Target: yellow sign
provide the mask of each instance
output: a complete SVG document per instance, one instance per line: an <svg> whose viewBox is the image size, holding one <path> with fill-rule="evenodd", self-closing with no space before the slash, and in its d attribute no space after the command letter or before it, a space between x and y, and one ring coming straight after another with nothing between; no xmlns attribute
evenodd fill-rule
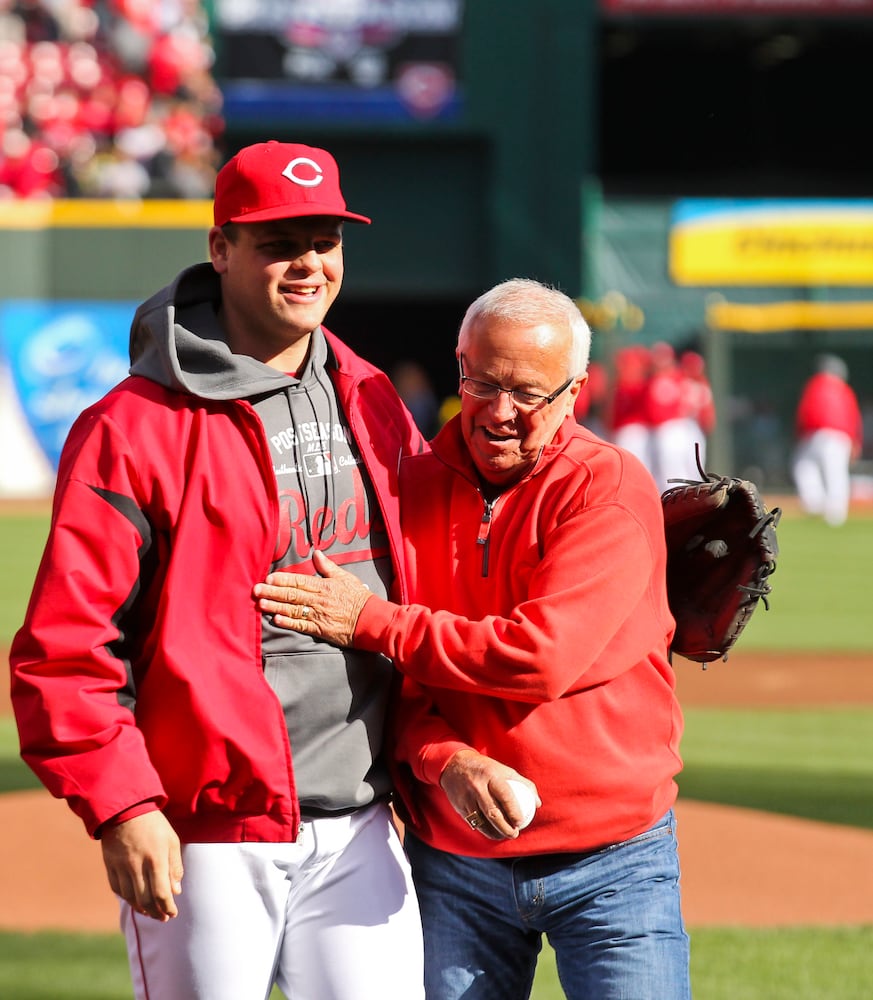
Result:
<svg viewBox="0 0 873 1000"><path fill-rule="evenodd" d="M873 284L873 201L743 201L691 199L678 203L673 214L669 240L669 270L671 279L678 285L782 285L799 286L844 285L860 286Z"/></svg>
<svg viewBox="0 0 873 1000"><path fill-rule="evenodd" d="M765 333L789 330L858 330L873 330L873 301L810 302L806 301L792 301L754 304L721 301L710 303L706 309L707 325L714 329L751 333Z"/></svg>
<svg viewBox="0 0 873 1000"><path fill-rule="evenodd" d="M149 200L96 199L40 200L35 199L0 202L0 230L31 230L53 228L177 228L208 229L212 224L212 203L208 200L159 199Z"/></svg>

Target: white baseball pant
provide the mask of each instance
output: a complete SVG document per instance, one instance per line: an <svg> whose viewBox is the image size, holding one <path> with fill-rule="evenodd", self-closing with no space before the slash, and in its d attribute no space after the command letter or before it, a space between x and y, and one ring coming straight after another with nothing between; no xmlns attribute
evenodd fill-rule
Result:
<svg viewBox="0 0 873 1000"><path fill-rule="evenodd" d="M852 443L850 436L839 430L821 429L801 441L794 452L793 474L801 505L806 513L822 516L827 523L837 526L845 522L849 511L851 487L850 470Z"/></svg>
<svg viewBox="0 0 873 1000"><path fill-rule="evenodd" d="M126 939L136 1000L267 1000L275 982L290 1000L423 1000L423 949L420 918L407 860L387 806L380 803L350 815L305 822L297 843L184 844L183 849L184 878L178 916L165 924L135 913L126 902L121 904L121 923Z"/></svg>
<svg viewBox="0 0 873 1000"><path fill-rule="evenodd" d="M705 443L695 422L686 418L677 418L666 422L653 429L652 436L653 472L661 492L673 486L672 479L696 481L700 479L696 461L695 444L701 443L701 460L705 460Z"/></svg>
<svg viewBox="0 0 873 1000"><path fill-rule="evenodd" d="M653 468L653 459L651 433L648 427L642 423L630 423L616 429L612 437L613 443L635 455L643 464L651 472Z"/></svg>

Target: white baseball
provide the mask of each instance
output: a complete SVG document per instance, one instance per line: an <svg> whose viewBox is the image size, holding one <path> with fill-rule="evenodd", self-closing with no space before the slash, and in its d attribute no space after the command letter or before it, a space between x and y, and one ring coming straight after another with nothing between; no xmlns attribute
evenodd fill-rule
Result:
<svg viewBox="0 0 873 1000"><path fill-rule="evenodd" d="M536 811L536 799L529 786L515 779L509 779L508 783L512 790L523 813L523 819L519 829L527 827L533 819Z"/></svg>
<svg viewBox="0 0 873 1000"><path fill-rule="evenodd" d="M707 543L704 547L705 551L716 559L724 557L728 552L729 548L727 542L721 539L716 539Z"/></svg>

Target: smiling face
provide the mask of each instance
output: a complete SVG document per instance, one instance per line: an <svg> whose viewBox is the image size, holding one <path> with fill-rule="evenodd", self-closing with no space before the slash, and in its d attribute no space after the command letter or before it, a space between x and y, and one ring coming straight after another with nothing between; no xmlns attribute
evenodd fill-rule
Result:
<svg viewBox="0 0 873 1000"><path fill-rule="evenodd" d="M461 389L461 425L464 438L475 466L484 480L495 485L508 486L524 477L533 467L543 447L551 441L566 416L572 412L575 399L587 376L581 375L551 403L542 403L529 410L519 410L508 393L501 393L493 400L478 399ZM560 329L547 325L531 326L485 316L471 322L459 342L459 355L463 356L463 375L507 389L518 389L547 397L565 383L570 374L572 337L569 329Z"/></svg>
<svg viewBox="0 0 873 1000"><path fill-rule="evenodd" d="M305 356L311 332L320 325L339 292L343 276L342 220L331 217L307 217L258 223L238 224L223 230L215 226L210 232L209 243L212 262L222 281L222 319L232 350L286 370L299 366Z"/></svg>

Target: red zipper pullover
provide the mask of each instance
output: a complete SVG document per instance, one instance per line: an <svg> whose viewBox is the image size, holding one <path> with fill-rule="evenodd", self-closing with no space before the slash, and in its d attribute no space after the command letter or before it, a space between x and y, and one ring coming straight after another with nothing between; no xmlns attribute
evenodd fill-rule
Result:
<svg viewBox="0 0 873 1000"><path fill-rule="evenodd" d="M358 622L354 644L391 655L406 678L397 712L397 779L403 816L416 834L439 849L476 857L588 850L637 835L663 815L675 801L682 722L667 652L674 628L666 597L664 532L660 501L652 477L637 460L567 419L530 476L504 492L489 510L480 492L455 419L433 442L433 454L405 460L401 474L401 510L411 607L370 598ZM469 746L512 766L537 784L543 803L532 825L516 840L495 843L478 835L456 814L438 783L444 766L458 749Z"/></svg>

